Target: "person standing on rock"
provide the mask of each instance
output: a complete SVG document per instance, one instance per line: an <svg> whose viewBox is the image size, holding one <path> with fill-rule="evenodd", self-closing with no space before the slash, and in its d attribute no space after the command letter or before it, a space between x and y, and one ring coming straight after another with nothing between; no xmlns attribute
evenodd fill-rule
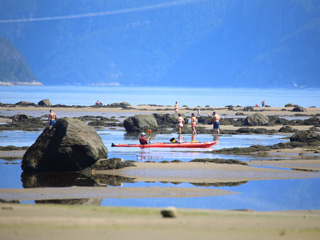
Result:
<svg viewBox="0 0 320 240"><path fill-rule="evenodd" d="M220 116L215 112L213 112L213 120L212 118L213 124L213 134L215 134L215 131L219 136L220 132Z"/></svg>
<svg viewBox="0 0 320 240"><path fill-rule="evenodd" d="M57 115L51 110L53 109L50 109L49 118L48 116L49 126L50 128L54 126L52 125L54 125L57 118Z"/></svg>

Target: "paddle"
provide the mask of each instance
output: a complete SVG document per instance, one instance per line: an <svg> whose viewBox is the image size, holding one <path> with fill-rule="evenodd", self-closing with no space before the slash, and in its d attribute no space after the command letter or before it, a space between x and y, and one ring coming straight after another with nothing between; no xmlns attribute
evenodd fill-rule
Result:
<svg viewBox="0 0 320 240"><path fill-rule="evenodd" d="M149 142L150 144L150 139L151 129L147 129L147 131L149 134Z"/></svg>

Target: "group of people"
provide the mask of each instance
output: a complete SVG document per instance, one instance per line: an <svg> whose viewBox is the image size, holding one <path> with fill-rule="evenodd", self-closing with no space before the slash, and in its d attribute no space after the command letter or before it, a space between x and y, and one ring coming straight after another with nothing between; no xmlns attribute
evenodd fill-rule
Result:
<svg viewBox="0 0 320 240"><path fill-rule="evenodd" d="M214 111L212 116L213 128L213 134L220 134L220 121L221 117L215 112ZM178 113L178 103L177 101L174 106L175 112L177 114L178 114L178 123L179 133L179 137L180 139L182 127L185 123L184 119L182 118L180 113ZM196 128L197 120L194 113L192 113L191 116L191 121L192 135L196 135ZM197 112L197 116L200 116L200 108L198 108Z"/></svg>
<svg viewBox="0 0 320 240"><path fill-rule="evenodd" d="M104 103L100 100L101 101L97 100L95 104L97 106L102 106L103 104Z"/></svg>
<svg viewBox="0 0 320 240"><path fill-rule="evenodd" d="M220 134L220 119L221 119L220 115L215 112L214 111L212 116L213 128L213 134ZM191 116L191 120L192 136L193 136L197 135L196 128L197 122L197 118L196 118L194 113L192 113ZM178 117L178 121L179 137L180 139L182 129L184 124L185 124L185 121L179 112Z"/></svg>

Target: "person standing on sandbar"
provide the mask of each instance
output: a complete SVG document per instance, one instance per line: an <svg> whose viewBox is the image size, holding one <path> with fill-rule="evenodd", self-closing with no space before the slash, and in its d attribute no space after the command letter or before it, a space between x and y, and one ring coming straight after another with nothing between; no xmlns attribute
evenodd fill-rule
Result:
<svg viewBox="0 0 320 240"><path fill-rule="evenodd" d="M178 102L176 102L174 106L175 112L176 115L178 112Z"/></svg>

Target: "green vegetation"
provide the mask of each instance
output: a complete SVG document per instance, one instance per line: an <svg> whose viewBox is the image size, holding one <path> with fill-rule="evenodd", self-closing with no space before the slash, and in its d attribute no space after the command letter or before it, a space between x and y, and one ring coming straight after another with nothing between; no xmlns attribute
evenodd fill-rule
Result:
<svg viewBox="0 0 320 240"><path fill-rule="evenodd" d="M15 47L12 43L5 39L0 37L0 83L15 84L39 84L33 74L24 57Z"/></svg>

